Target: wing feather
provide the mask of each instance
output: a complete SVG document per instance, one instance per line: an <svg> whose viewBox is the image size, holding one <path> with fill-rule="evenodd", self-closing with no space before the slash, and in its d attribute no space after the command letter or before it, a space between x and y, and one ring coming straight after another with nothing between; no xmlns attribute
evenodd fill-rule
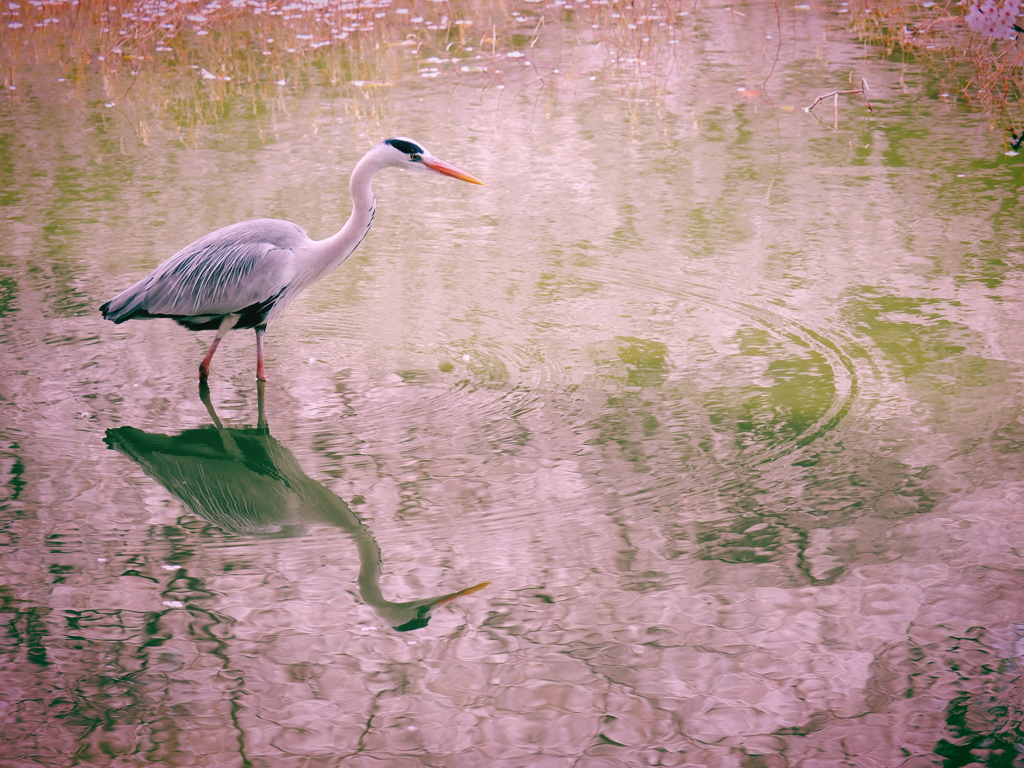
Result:
<svg viewBox="0 0 1024 768"><path fill-rule="evenodd" d="M103 315L117 323L136 317L187 317L230 314L269 300L281 293L293 279L295 271L295 250L311 242L303 229L287 221L263 219L228 226L203 237L183 249L159 266L155 271L102 306Z"/></svg>

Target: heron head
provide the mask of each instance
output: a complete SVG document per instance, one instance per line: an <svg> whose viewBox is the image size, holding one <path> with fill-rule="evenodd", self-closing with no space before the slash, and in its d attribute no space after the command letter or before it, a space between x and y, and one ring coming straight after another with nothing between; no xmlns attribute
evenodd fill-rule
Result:
<svg viewBox="0 0 1024 768"><path fill-rule="evenodd" d="M404 137L396 137L385 140L380 146L387 154L390 165L419 172L429 172L451 177L475 184L482 185L483 183L472 176L435 157L418 142Z"/></svg>
<svg viewBox="0 0 1024 768"><path fill-rule="evenodd" d="M395 630L401 632L409 631L423 628L427 626L435 609L456 599L479 591L490 585L490 582L484 582L456 592L438 597L400 603L391 603L387 605L386 618ZM378 612L384 618L384 613Z"/></svg>

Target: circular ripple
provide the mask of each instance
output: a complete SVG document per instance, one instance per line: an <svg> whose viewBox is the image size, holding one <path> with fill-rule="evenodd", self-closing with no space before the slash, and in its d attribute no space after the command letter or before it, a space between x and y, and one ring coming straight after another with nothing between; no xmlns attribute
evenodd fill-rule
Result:
<svg viewBox="0 0 1024 768"><path fill-rule="evenodd" d="M851 413L862 392L864 378L877 375L865 350L832 328L819 330L777 308L725 295L725 290L689 280L676 286L654 283L635 273L603 270L593 278L627 289L632 294L648 297L652 305L685 302L690 315L721 313L731 317L734 323L722 322L736 338L742 339L745 329L755 329L742 356L773 372L773 380L759 388L768 389L773 385L782 390L789 386L787 407L800 411L799 418L783 419L770 411L780 409L780 404L766 404L763 412L735 413L743 409L733 403L733 425L724 424L730 413L729 404L724 404L718 414L723 419L716 425L720 434L748 428L751 439L740 450L746 465L772 462L800 451L825 436L834 433ZM730 356L718 348L705 355L704 368L697 367L696 374L707 378L689 390L712 390L715 385L711 369ZM742 382L742 371L736 370L732 383L734 396L744 388L757 389L756 382ZM673 336L667 340L668 346L692 344L694 340ZM799 401L802 390L814 395L809 402ZM766 433L783 422L776 435ZM807 364L807 359L817 359L814 365ZM753 428L760 422L764 429ZM803 386L792 382L798 378Z"/></svg>
<svg viewBox="0 0 1024 768"><path fill-rule="evenodd" d="M737 297L733 288L697 282L679 273L652 277L621 267L573 268L571 281L579 290L566 292L546 277L531 296L520 279L519 311L513 316L472 306L456 318L422 312L407 319L400 345L378 328L347 333L338 348L368 364L335 370L339 407L320 407L316 423L301 429L328 458L332 473L350 478L353 493L363 496L383 478L394 478L393 502L381 494L373 508L388 502L405 521L426 509L486 509L491 524L497 526L547 502L569 518L597 506L669 507L686 497L706 520L749 503L766 488L786 487L798 469L842 448L838 437L851 413L872 407L860 394L873 374L870 355L823 321L807 320L759 296Z"/></svg>

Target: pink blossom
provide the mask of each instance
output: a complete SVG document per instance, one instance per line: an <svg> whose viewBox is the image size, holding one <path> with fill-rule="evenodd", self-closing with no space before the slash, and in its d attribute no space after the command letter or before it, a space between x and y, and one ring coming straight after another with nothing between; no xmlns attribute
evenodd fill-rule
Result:
<svg viewBox="0 0 1024 768"><path fill-rule="evenodd" d="M985 36L1001 39L1014 39L1017 33L1014 28L1016 18L1020 12L1021 0L983 0L972 4L966 16L966 23L970 29Z"/></svg>

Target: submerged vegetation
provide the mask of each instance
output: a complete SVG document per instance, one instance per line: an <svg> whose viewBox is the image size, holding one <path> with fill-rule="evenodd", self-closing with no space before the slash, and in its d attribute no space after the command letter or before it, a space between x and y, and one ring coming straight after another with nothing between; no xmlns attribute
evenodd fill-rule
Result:
<svg viewBox="0 0 1024 768"><path fill-rule="evenodd" d="M908 58L931 68L941 86L940 99L981 108L996 126L1024 138L1021 77L1024 49L1017 41L1019 0L936 1L880 0L830 0L823 6L777 2L715 7L689 0L228 0L11 0L0 7L0 46L3 68L0 80L13 100L30 74L44 72L59 82L82 86L99 83L100 91L89 91L110 108L127 113L144 105L188 128L215 120L229 100L262 110L288 87L341 86L372 90L386 87L400 76L437 77L443 75L500 88L528 67L535 83L552 74L582 76L577 62L559 59L542 66L533 53L542 37L556 35L572 49L587 45L601 52L602 61L630 73L633 82L650 87L701 29L702 18L713 11L726 11L739 22L763 27L765 41L788 34L786 21L801 13L818 15L829 35L855 35L890 57ZM774 68L768 51L763 79L770 81ZM138 113L133 123L145 125Z"/></svg>
<svg viewBox="0 0 1024 768"><path fill-rule="evenodd" d="M1024 137L1024 80L1024 35L1018 22L1019 0L958 0L910 2L906 0L855 0L851 4L841 3L849 11L853 30L865 41L883 49L886 55L911 59L928 68L942 87L938 97L950 100L955 99L982 110L995 125L1010 132L1016 150Z"/></svg>
<svg viewBox="0 0 1024 768"><path fill-rule="evenodd" d="M607 42L613 59L646 66L644 59L678 43L677 21L685 21L690 14L682 0L629 4L608 0L554 0L550 3L526 0L518 6L499 0L448 2L433 0L211 0L22 0L6 3L0 14L0 48L3 52L3 85L14 99L28 74L49 68L58 82L81 84L98 78L107 107L123 109L145 90L148 100L185 123L211 120L229 96L245 96L255 109L275 98L283 87L348 86L365 89L385 87L401 74L432 78L446 73L501 88L510 74L530 66L537 77L562 72L554 65L541 72L531 55L542 33L556 28L578 43L584 29L587 42Z"/></svg>

